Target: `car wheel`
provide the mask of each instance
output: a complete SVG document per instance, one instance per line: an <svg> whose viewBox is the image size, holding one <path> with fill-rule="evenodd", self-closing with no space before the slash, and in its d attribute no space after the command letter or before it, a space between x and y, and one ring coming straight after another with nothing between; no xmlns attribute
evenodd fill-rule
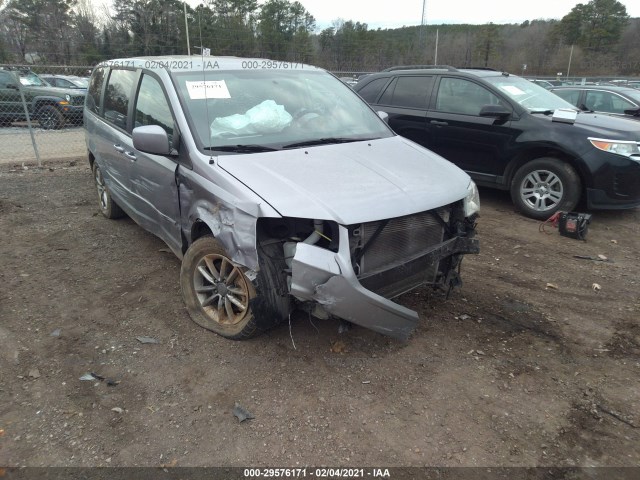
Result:
<svg viewBox="0 0 640 480"><path fill-rule="evenodd" d="M283 315L278 303L284 301L273 286L270 268L262 268L257 280L258 289L245 274L246 269L232 262L218 241L212 235L198 238L188 249L183 259L180 279L183 297L189 313L193 321L202 327L229 339L242 340L250 338L278 323Z"/></svg>
<svg viewBox="0 0 640 480"><path fill-rule="evenodd" d="M110 193L105 183L101 170L96 162L94 160L93 167L93 175L98 195L99 205L101 212L106 218L115 219L124 216L124 212L115 202L112 198Z"/></svg>
<svg viewBox="0 0 640 480"><path fill-rule="evenodd" d="M581 181L574 168L566 162L552 158L539 158L525 164L516 171L511 184L511 196L514 204L519 211L530 218L545 220L558 211L570 211L574 209L580 199L581 191Z"/></svg>
<svg viewBox="0 0 640 480"><path fill-rule="evenodd" d="M61 112L60 112L54 107L50 105L44 105L40 110L38 114L38 120L41 127L46 130L53 129L58 129L62 127L65 123L65 119Z"/></svg>

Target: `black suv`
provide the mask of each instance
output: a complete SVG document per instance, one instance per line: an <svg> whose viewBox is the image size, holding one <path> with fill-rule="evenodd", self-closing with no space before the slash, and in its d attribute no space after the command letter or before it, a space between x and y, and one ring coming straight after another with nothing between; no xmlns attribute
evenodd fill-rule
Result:
<svg viewBox="0 0 640 480"><path fill-rule="evenodd" d="M367 76L353 88L376 109L387 113L390 126L398 133L434 151L467 171L479 185L510 190L513 202L522 213L533 218L546 219L558 210L573 210L582 197L590 208L631 208L640 204L640 123L631 120L582 112L556 95L525 79L503 72L485 69L458 69L451 67L396 67Z"/></svg>
<svg viewBox="0 0 640 480"><path fill-rule="evenodd" d="M0 124L7 125L13 122L27 120L22 100L23 95L31 119L37 120L43 129L55 129L63 127L67 123L82 124L83 110L86 92L62 88L56 88L51 86L32 71L19 69L0 69Z"/></svg>

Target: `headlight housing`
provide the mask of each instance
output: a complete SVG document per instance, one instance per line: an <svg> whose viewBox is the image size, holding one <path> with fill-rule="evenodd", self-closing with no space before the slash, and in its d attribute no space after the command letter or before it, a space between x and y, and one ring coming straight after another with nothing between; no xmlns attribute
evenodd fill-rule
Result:
<svg viewBox="0 0 640 480"><path fill-rule="evenodd" d="M71 98L69 94L65 95L65 98L67 102L70 102L71 100Z"/></svg>
<svg viewBox="0 0 640 480"><path fill-rule="evenodd" d="M629 157L636 156L640 156L640 149L637 142L633 141L609 140L589 137L588 139L594 147L606 152L617 154ZM636 159L640 161L640 158Z"/></svg>
<svg viewBox="0 0 640 480"><path fill-rule="evenodd" d="M480 212L480 201L479 192L477 187L475 183L471 180L468 186L467 191L467 195L464 200L464 211L465 217L469 217L474 214Z"/></svg>

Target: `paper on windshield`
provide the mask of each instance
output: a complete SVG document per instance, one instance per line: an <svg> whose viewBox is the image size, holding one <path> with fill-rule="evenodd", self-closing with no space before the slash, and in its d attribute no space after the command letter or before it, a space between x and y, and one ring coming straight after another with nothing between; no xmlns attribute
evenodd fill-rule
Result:
<svg viewBox="0 0 640 480"><path fill-rule="evenodd" d="M522 95L526 93L526 92L515 86L511 85L507 85L500 87L505 91L513 95Z"/></svg>
<svg viewBox="0 0 640 480"><path fill-rule="evenodd" d="M231 98L229 91L224 80L218 81L187 81L186 85L189 96L189 98L193 100L200 99L226 99Z"/></svg>

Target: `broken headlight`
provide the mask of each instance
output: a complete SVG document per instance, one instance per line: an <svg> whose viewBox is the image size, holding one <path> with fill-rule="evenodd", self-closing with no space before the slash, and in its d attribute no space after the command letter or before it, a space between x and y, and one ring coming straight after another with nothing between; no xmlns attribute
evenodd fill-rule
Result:
<svg viewBox="0 0 640 480"><path fill-rule="evenodd" d="M464 200L464 211L465 217L469 217L474 214L478 213L480 210L480 201L479 192L477 187L475 183L471 180L468 186L467 195Z"/></svg>

